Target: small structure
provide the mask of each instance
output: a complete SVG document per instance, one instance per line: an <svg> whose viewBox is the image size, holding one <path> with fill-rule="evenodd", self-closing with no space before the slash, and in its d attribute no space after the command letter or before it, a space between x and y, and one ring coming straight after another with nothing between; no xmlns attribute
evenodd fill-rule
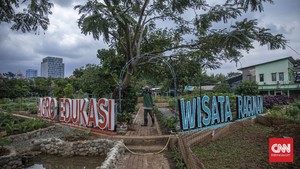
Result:
<svg viewBox="0 0 300 169"><path fill-rule="evenodd" d="M234 89L242 83L242 77L243 79L242 73L241 75L235 76L227 79L227 81L229 85L231 90L236 90Z"/></svg>
<svg viewBox="0 0 300 169"><path fill-rule="evenodd" d="M284 58L279 59L250 66L237 69L242 71L242 80L256 81L258 85L258 88L261 94L274 95L284 95L296 97L300 96L300 79L298 82L298 77L300 73L299 66L298 62L292 58L294 57L289 56Z"/></svg>
<svg viewBox="0 0 300 169"><path fill-rule="evenodd" d="M150 89L151 92L154 96L155 97L160 94L161 90L161 88L159 87L155 87Z"/></svg>

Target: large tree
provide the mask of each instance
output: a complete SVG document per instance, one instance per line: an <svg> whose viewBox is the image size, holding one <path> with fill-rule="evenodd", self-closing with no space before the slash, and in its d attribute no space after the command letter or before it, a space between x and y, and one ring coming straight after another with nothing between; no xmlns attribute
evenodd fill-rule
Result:
<svg viewBox="0 0 300 169"><path fill-rule="evenodd" d="M53 3L50 3L49 0L1 0L0 7L0 23L4 22L11 23L12 23L12 25L11 29L16 30L20 30L23 32L30 32L32 31L36 33L39 33L40 29L45 30L47 30L49 24L50 24L48 16L48 14L52 14L51 9L53 7ZM17 8L24 8L21 10L17 10Z"/></svg>
<svg viewBox="0 0 300 169"><path fill-rule="evenodd" d="M92 34L93 38L97 40L101 38L109 45L110 51L109 57L121 57L124 64L136 56L158 56L179 61L179 57L189 57L191 61L196 61L203 68L218 68L221 64L221 60L238 61L242 56L241 50L248 51L254 48L253 44L256 40L260 45L266 45L271 49L285 48L286 42L282 34L273 35L268 28L259 27L257 20L250 20L246 18L242 19L243 14L249 11L254 12L263 12L263 3L273 3L273 0L227 0L223 4L211 6L204 0L133 0L105 0L101 1L93 0L89 0L86 4L74 6L79 10L80 17L78 23L83 35ZM142 62L134 61L129 67L126 74L122 77L123 81L122 85L123 89L127 87L138 66ZM226 23L233 19L240 19L227 28L220 28L212 27L214 23L222 22Z"/></svg>

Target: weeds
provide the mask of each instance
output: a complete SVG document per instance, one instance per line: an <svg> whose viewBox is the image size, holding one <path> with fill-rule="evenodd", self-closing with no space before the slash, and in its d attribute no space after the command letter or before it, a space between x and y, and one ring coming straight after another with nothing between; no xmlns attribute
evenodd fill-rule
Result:
<svg viewBox="0 0 300 169"><path fill-rule="evenodd" d="M155 113L157 118L160 125L161 126L167 130L167 132L171 130L175 130L178 123L178 121L176 117L167 117L162 114L158 109L159 108L155 108L154 110L154 114Z"/></svg>
<svg viewBox="0 0 300 169"><path fill-rule="evenodd" d="M187 168L182 157L181 157L180 153L174 150L173 152L172 150L172 159L175 161L176 165L176 169L187 169Z"/></svg>

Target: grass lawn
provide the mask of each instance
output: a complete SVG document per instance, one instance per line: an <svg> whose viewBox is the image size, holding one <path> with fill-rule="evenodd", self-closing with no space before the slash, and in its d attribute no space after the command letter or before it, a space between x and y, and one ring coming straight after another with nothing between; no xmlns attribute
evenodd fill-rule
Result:
<svg viewBox="0 0 300 169"><path fill-rule="evenodd" d="M235 133L224 138L210 143L205 145L201 144L193 148L194 153L202 160L206 168L248 168L300 168L299 157L299 134L300 128L298 125L286 126L282 126L268 127L256 123L249 126L242 128ZM268 139L272 137L281 137L283 136L288 136L294 138L294 148L296 153L294 155L294 163L268 163Z"/></svg>

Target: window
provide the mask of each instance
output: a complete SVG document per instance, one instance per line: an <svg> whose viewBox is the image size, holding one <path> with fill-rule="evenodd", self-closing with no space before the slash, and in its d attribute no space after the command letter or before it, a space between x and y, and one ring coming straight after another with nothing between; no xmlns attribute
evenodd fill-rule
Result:
<svg viewBox="0 0 300 169"><path fill-rule="evenodd" d="M264 74L259 74L259 80L260 82L264 82Z"/></svg>
<svg viewBox="0 0 300 169"><path fill-rule="evenodd" d="M276 73L271 73L272 79L272 81L277 81L276 77Z"/></svg>
<svg viewBox="0 0 300 169"><path fill-rule="evenodd" d="M279 81L284 81L284 72L279 72Z"/></svg>
<svg viewBox="0 0 300 169"><path fill-rule="evenodd" d="M251 75L247 75L247 80L251 81L252 80L252 76Z"/></svg>

